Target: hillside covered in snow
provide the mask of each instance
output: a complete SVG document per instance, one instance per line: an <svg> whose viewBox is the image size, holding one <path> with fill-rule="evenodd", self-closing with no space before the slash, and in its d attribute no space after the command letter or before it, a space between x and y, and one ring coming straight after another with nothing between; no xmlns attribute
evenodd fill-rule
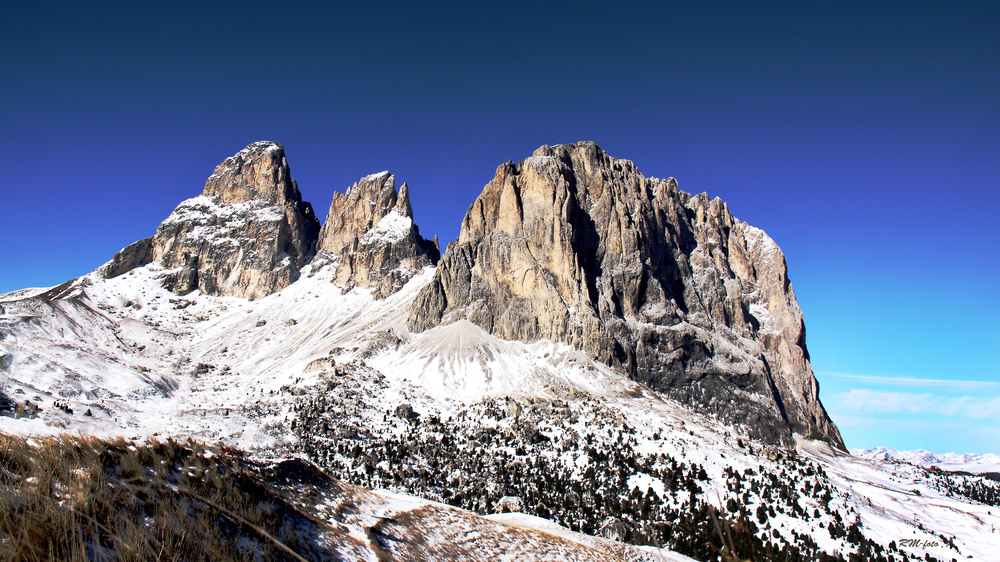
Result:
<svg viewBox="0 0 1000 562"><path fill-rule="evenodd" d="M506 214L469 221L468 236L445 252L419 234L405 188L397 191L391 173L369 175L335 200L321 229L300 196L277 144L257 143L217 167L202 196L183 203L152 237L128 247L99 269L56 287L0 294L0 342L6 351L0 399L0 430L37 439L71 432L143 446L148 440L188 439L242 451L259 466L279 466L286 458L303 458L356 504L348 517L334 498L309 496L308 519L341 529L345 548L359 548L357 559L468 558L470 552L491 559L583 560L714 560L731 555L758 560L1000 560L1000 483L970 473L969 464L927 462L886 452L847 453L834 427L817 401L798 309L784 270L765 269L781 255L771 240L702 196L676 196L676 224L708 223L697 237L674 231L676 278L598 243L610 273L603 279L569 266L577 254L539 256L525 224L534 224L526 192L542 184L513 177L549 174L554 186L580 182L601 206L615 206L582 182L602 182L607 189L646 189L625 162L594 155L615 174L573 174L588 163L552 161L498 169L495 202L484 192L482 207L508 208ZM529 338L514 332L514 310L483 307L525 294L526 286L550 299L531 314L550 323ZM618 241L674 223L654 213L647 230L618 225ZM658 351L614 354L615 344L642 342L654 338ZM599 337L584 345L579 327L614 316ZM648 357L672 354L670 369L659 372ZM434 322L414 322L415 310L437 313ZM559 265L568 277L544 274Z"/></svg>

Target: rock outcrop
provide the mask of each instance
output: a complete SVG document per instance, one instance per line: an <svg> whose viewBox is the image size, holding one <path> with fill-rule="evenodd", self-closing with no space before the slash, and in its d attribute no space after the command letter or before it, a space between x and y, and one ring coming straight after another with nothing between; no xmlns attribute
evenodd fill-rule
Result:
<svg viewBox="0 0 1000 562"><path fill-rule="evenodd" d="M99 269L105 278L113 278L128 272L137 267L143 266L149 263L153 260L153 237L148 237L133 243L116 253L113 259Z"/></svg>
<svg viewBox="0 0 1000 562"><path fill-rule="evenodd" d="M423 267L437 263L440 253L436 239L430 242L421 237L414 221L406 183L396 192L394 175L386 171L364 177L343 193L335 191L326 220L320 232L317 247L317 262L324 261L336 268L334 283L348 291L355 286L372 288L375 298L383 298L397 291Z"/></svg>
<svg viewBox="0 0 1000 562"><path fill-rule="evenodd" d="M197 289L205 294L260 298L280 290L298 278L300 269L313 257L319 228L319 224L310 204L302 201L296 182L292 179L282 145L271 142L256 142L221 163L207 180L201 195L183 202L160 224L154 237L137 242L122 250L102 269L106 277L114 277L153 260L174 271L165 277L165 283L170 290L183 294Z"/></svg>
<svg viewBox="0 0 1000 562"><path fill-rule="evenodd" d="M447 249L430 284L423 289L411 307L408 324L416 332L465 318L503 339L531 341L543 338L574 345L657 390L745 428L752 435L770 442L790 444L792 431L828 440L843 449L839 433L820 403L805 344L805 330L780 249L765 233L734 218L723 201L680 191L674 179L644 178L630 161L610 157L592 142L540 148L524 162L503 164L466 213L458 240Z"/></svg>

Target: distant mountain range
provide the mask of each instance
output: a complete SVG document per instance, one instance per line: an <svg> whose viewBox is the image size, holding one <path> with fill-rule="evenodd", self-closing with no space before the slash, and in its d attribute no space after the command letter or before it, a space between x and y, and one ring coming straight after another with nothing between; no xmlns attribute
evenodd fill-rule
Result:
<svg viewBox="0 0 1000 562"><path fill-rule="evenodd" d="M894 448L877 447L869 449L851 449L851 453L857 457L876 460L899 461L906 462L920 466L935 466L942 469L952 471L963 471L977 474L988 473L996 473L1000 476L1000 456L993 454L965 454L951 453L937 454L921 449L910 451L900 451Z"/></svg>

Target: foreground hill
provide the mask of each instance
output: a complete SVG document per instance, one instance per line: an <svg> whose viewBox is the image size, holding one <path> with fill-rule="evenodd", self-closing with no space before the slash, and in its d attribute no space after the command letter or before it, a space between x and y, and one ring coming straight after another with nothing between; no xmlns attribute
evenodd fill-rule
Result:
<svg viewBox="0 0 1000 562"><path fill-rule="evenodd" d="M614 561L687 561L691 559L661 549L643 548L582 535L523 516L511 525L419 498L385 492L373 492L334 480L308 462L289 460L272 463L255 462L233 448L170 440L146 443L78 437L36 441L0 434L0 465L4 483L0 506L0 558L7 560L328 560L332 561L443 560L493 561L499 556L517 560Z"/></svg>

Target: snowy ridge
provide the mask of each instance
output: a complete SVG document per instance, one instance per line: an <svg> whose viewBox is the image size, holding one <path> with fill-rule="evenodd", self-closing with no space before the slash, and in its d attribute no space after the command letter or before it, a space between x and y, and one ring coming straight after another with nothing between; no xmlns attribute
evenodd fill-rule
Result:
<svg viewBox="0 0 1000 562"><path fill-rule="evenodd" d="M246 217L251 216L263 221L277 221L284 217L281 206L255 201L250 201L220 205L210 196L200 195L183 201L163 222L167 224L180 223L191 223L198 224L205 217L217 217L227 220L225 227L238 228L247 222Z"/></svg>
<svg viewBox="0 0 1000 562"><path fill-rule="evenodd" d="M370 174L361 179L361 181L373 181L376 179L384 177L392 174L387 170L383 170L383 171L375 173Z"/></svg>
<svg viewBox="0 0 1000 562"><path fill-rule="evenodd" d="M766 232L759 228L750 225L746 223L742 223L744 227L745 237L748 248L754 249L763 255L770 256L780 254L780 249L775 242Z"/></svg>
<svg viewBox="0 0 1000 562"><path fill-rule="evenodd" d="M383 178L392 176L392 174L387 170L370 174L362 178L347 189L345 193L346 195L350 195L353 191L359 187L359 184L367 182L370 183L376 183ZM391 178L392 184L391 184L394 188L394 179Z"/></svg>
<svg viewBox="0 0 1000 562"><path fill-rule="evenodd" d="M963 501L943 491L940 486L941 479L917 467L866 459L856 456L838 456L814 442L802 442L799 446L806 456L817 459L825 464L834 482L842 489L848 491L848 501L860 507L858 516L864 528L876 536L897 541L908 539L937 544L938 548L928 550L929 554L946 559L958 553L976 560L1000 560L1000 535L995 531L1000 523L1000 508L975 502ZM940 538L942 534L960 537L964 548L950 554Z"/></svg>
<svg viewBox="0 0 1000 562"><path fill-rule="evenodd" d="M943 470L971 472L976 474L989 473L1000 473L1000 456L991 453L983 454L965 454L951 453L937 454L921 449L910 451L900 451L894 448L878 447L869 449L851 449L852 455L870 460L899 461L925 467L934 466Z"/></svg>

